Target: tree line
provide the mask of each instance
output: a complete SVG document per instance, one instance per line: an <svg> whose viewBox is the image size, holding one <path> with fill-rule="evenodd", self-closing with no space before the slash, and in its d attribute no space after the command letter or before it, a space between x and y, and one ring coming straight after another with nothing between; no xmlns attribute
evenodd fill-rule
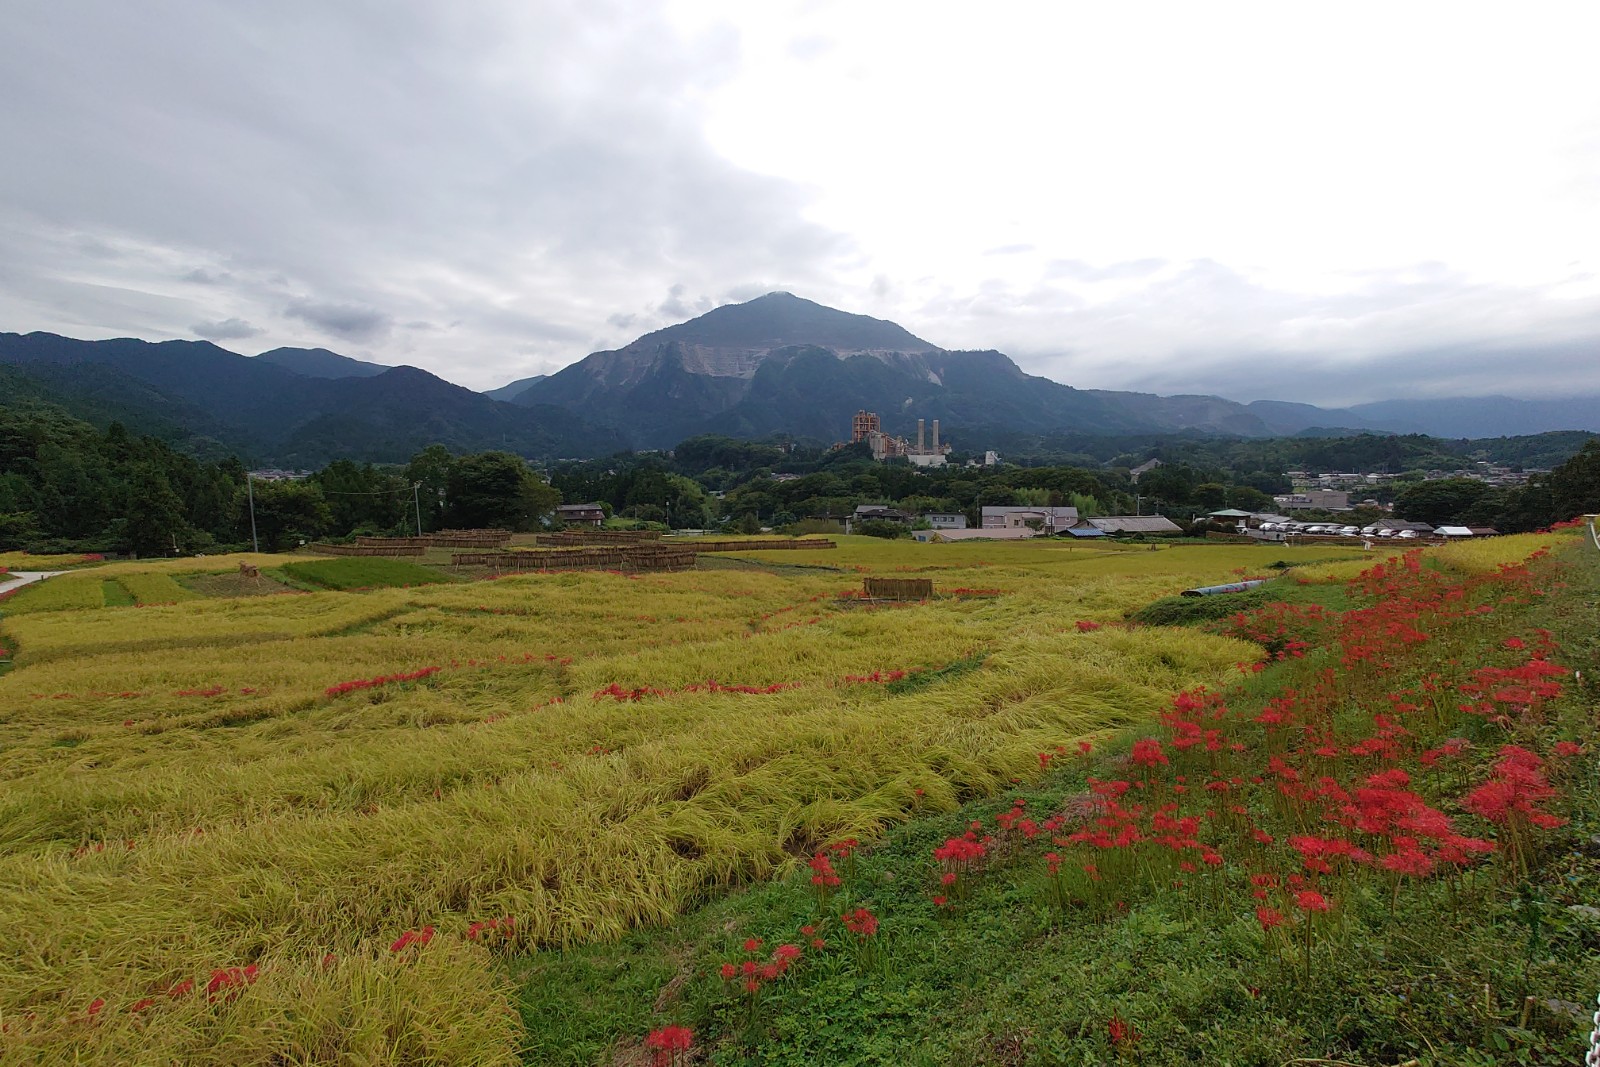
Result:
<svg viewBox="0 0 1600 1067"><path fill-rule="evenodd" d="M102 431L45 404L23 403L0 408L0 549L36 552L96 552L158 556L247 549L258 543L263 551L290 550L303 541L357 534L400 535L449 527L506 527L525 531L546 522L561 496L519 456L497 451L458 455L437 444L421 451L402 467L336 461L304 479L253 479L237 456L206 464L153 437L133 435L117 422Z"/></svg>
<svg viewBox="0 0 1600 1067"><path fill-rule="evenodd" d="M1076 506L1084 516L1158 512L1186 525L1218 509L1270 510L1272 492L1287 491L1279 455L1268 461L1272 442L1209 442L1184 454L1170 443L1117 456L1129 465L950 466L923 470L901 461L875 462L863 445L827 449L784 440L748 441L716 436L693 437L667 453L628 453L536 471L522 458L499 450L460 455L433 444L400 466L335 461L301 480L252 479L238 457L203 463L152 437L136 436L115 422L103 431L44 404L21 403L0 409L0 550L79 551L165 555L247 548L286 551L305 541L365 534L404 535L446 528L499 527L526 531L548 525L559 502L597 502L615 517L681 528L786 526L812 520L839 520L862 504L884 504L912 513L962 513L976 526L984 506ZM1396 515L1421 521L1493 526L1507 533L1531 529L1600 508L1600 439L1590 439L1575 455L1521 486L1501 489L1473 479L1411 480L1394 486ZM1345 460L1372 447L1419 448L1414 440L1354 440L1347 455L1328 442L1288 442L1284 452ZM1133 480L1127 467L1163 449L1171 460ZM1244 470L1225 465L1222 454L1236 447Z"/></svg>

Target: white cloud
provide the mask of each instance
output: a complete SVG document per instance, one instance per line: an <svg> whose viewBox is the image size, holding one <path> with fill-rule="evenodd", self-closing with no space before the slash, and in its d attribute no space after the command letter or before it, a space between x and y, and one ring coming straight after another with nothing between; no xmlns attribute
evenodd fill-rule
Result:
<svg viewBox="0 0 1600 1067"><path fill-rule="evenodd" d="M1526 395L1599 389L1600 95L1588 46L1600 22L1590 5L1344 4L971 5L793 2L388 4L366 9L293 0L267 7L134 8L109 0L11 11L0 51L0 137L34 147L0 174L0 328L98 335L257 337L260 346L330 344L360 358L417 365L476 388L547 371L720 303L778 289L887 319L948 347L1001 348L1031 369L1079 386L1351 400L1461 388Z"/></svg>

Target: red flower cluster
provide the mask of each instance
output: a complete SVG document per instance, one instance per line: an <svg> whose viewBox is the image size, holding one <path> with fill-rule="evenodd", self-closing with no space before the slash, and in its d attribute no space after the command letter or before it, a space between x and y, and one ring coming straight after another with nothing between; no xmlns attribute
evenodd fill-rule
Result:
<svg viewBox="0 0 1600 1067"><path fill-rule="evenodd" d="M686 1053L693 1049L693 1034L689 1027L672 1025L650 1032L645 1039L645 1047L652 1051L652 1067L669 1067L685 1060L679 1061L678 1052Z"/></svg>
<svg viewBox="0 0 1600 1067"><path fill-rule="evenodd" d="M214 1000L220 997L230 1000L237 996L245 987L256 982L258 975L257 966L253 964L243 967L232 967L214 970L206 988L207 1000Z"/></svg>
<svg viewBox="0 0 1600 1067"><path fill-rule="evenodd" d="M430 666L413 671L361 680L354 680L341 683L328 687L325 691L326 695L332 697L355 691L375 688L390 684L417 681L431 676L443 670L438 666Z"/></svg>
<svg viewBox="0 0 1600 1067"><path fill-rule="evenodd" d="M853 934L859 939L863 940L873 937L879 928L879 920L871 911L863 907L841 916L841 921L847 930Z"/></svg>
<svg viewBox="0 0 1600 1067"><path fill-rule="evenodd" d="M515 932L515 924L513 919L509 917L503 917L484 921L474 922L468 928L466 935L467 939L476 942L487 941L496 936L505 940L509 940Z"/></svg>
<svg viewBox="0 0 1600 1067"><path fill-rule="evenodd" d="M786 682L774 683L765 687L736 684L732 685L724 684L710 678L704 683L692 683L675 690L645 686L627 690L617 683L592 693L592 699L599 700L609 697L618 702L638 702L647 697L667 697L677 694L702 692L747 695L768 695L796 687L799 683Z"/></svg>
<svg viewBox="0 0 1600 1067"><path fill-rule="evenodd" d="M435 928L430 925L424 927L421 932L410 930L405 931L400 938L391 944L390 951L394 953L400 952L411 946L423 947L430 943L435 933Z"/></svg>
<svg viewBox="0 0 1600 1067"><path fill-rule="evenodd" d="M747 957L741 961L723 963L718 970L722 980L727 983L738 982L744 993L753 998L759 994L764 984L776 981L785 976L793 965L801 959L803 952L799 945L789 943L777 945L769 960L763 961L759 955L763 943L760 939L750 938L743 943L742 948ZM813 942L814 947L822 948L823 942L819 939Z"/></svg>
<svg viewBox="0 0 1600 1067"><path fill-rule="evenodd" d="M1555 796L1557 791L1546 780L1541 758L1531 751L1516 745L1505 745L1498 751L1501 758L1494 766L1491 779L1468 794L1462 801L1463 807L1495 824L1510 827L1520 823L1546 828L1563 825L1567 820L1540 810L1539 806Z"/></svg>
<svg viewBox="0 0 1600 1067"><path fill-rule="evenodd" d="M912 671L898 669L886 671L875 671L868 675L846 675L843 680L847 683L854 684L864 684L868 683L885 684L899 681L907 677Z"/></svg>

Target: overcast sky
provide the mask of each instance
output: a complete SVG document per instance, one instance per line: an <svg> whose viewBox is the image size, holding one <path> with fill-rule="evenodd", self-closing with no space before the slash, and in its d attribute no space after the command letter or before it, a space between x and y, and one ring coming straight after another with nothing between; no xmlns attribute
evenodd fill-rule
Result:
<svg viewBox="0 0 1600 1067"><path fill-rule="evenodd" d="M1600 393L1600 4L1580 3L938 3L297 0L197 3L186 0L0 0L0 330L88 337L207 338L238 352L314 345L385 363L411 363L475 389L550 370L716 306L777 289L893 321L945 348L1000 348L1031 371L1077 386L1341 403L1400 396Z"/></svg>

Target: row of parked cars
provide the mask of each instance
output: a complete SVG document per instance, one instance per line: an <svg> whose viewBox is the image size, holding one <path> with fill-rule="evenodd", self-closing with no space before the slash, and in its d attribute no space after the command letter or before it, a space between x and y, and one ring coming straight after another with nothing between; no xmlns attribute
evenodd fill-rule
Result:
<svg viewBox="0 0 1600 1067"><path fill-rule="evenodd" d="M1261 530L1296 534L1330 536L1414 539L1426 535L1426 531L1419 531L1415 529L1397 529L1376 525L1362 527L1328 523L1268 522L1261 525Z"/></svg>

